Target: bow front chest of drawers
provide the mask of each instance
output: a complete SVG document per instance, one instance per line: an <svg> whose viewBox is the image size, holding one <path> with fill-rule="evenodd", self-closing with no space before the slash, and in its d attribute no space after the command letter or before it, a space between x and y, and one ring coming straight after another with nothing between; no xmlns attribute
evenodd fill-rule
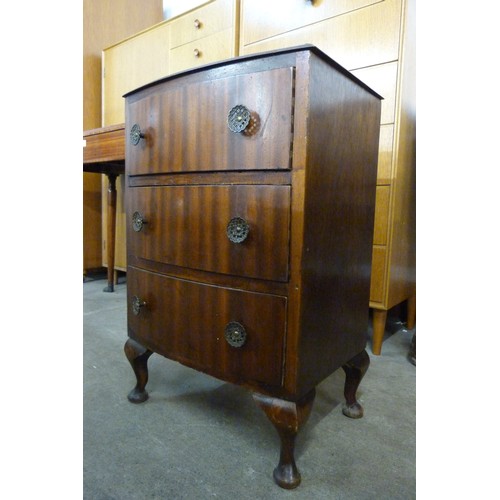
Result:
<svg viewBox="0 0 500 500"><path fill-rule="evenodd" d="M124 350L138 380L128 399L139 404L147 399L147 359L154 352L225 381L248 387L277 430L281 440L281 455L273 476L280 486L293 489L301 480L294 459L294 438L311 411L316 385L341 366L346 374L344 414L351 417L362 417L362 408L356 400L356 390L368 366L366 340L380 115L380 97L312 45L234 59L167 77L126 95L126 169L128 337Z"/></svg>

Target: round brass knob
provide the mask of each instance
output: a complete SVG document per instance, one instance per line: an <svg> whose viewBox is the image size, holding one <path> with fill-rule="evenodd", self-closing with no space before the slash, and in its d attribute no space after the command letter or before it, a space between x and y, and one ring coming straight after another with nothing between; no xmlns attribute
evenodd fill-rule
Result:
<svg viewBox="0 0 500 500"><path fill-rule="evenodd" d="M143 133L141 131L139 125L135 124L134 124L130 132L130 139L133 145L137 145L140 141L140 139L145 137Z"/></svg>
<svg viewBox="0 0 500 500"><path fill-rule="evenodd" d="M194 49L193 52L195 57L197 58L201 56L201 51L200 53L199 49Z"/></svg>
<svg viewBox="0 0 500 500"><path fill-rule="evenodd" d="M144 219L144 216L139 212L137 211L133 213L132 218L132 225L134 232L139 232L143 229L144 225L148 222Z"/></svg>
<svg viewBox="0 0 500 500"><path fill-rule="evenodd" d="M134 295L132 298L132 311L135 316L139 315L142 307L146 306L146 302L145 302L137 296Z"/></svg>
<svg viewBox="0 0 500 500"><path fill-rule="evenodd" d="M198 19L195 19L194 24L195 29L200 29L202 24Z"/></svg>
<svg viewBox="0 0 500 500"><path fill-rule="evenodd" d="M224 334L225 338L229 345L236 348L240 348L245 344L247 336L245 328L239 323L235 321L231 321L226 325Z"/></svg>
<svg viewBox="0 0 500 500"><path fill-rule="evenodd" d="M237 133L243 132L250 122L251 118L251 114L249 110L243 105L236 105L229 111L227 119L227 123L229 128L232 132Z"/></svg>
<svg viewBox="0 0 500 500"><path fill-rule="evenodd" d="M242 218L238 217L233 217L229 222L226 229L226 233L229 240L234 243L242 243L247 237L249 233L250 227L248 223Z"/></svg>

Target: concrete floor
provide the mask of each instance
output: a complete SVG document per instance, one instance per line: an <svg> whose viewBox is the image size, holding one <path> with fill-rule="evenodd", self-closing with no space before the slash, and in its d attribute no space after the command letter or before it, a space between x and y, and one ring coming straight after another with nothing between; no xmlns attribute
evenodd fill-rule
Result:
<svg viewBox="0 0 500 500"><path fill-rule="evenodd" d="M286 491L274 484L272 472L279 459L279 441L275 430L246 390L199 373L155 354L149 360L148 401L139 405L129 404L126 395L135 384L135 377L122 349L127 337L126 320L126 282L119 282L114 293L102 293L106 281L98 279L83 283L84 410L83 419L83 484L85 500L210 499L328 499L332 500L393 499L409 500L416 497L415 391L416 369L406 358L414 330L409 331L393 317L389 319L381 356L373 356L369 348L371 364L358 392L358 400L364 405L365 415L361 420L351 420L342 415L344 373L339 369L319 385L310 418L296 440L296 462L302 476L302 483L296 490Z"/></svg>

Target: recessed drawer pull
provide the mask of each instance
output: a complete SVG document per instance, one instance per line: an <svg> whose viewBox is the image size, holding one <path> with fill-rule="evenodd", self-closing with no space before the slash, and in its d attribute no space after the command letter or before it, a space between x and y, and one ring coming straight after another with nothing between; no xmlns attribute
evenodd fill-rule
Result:
<svg viewBox="0 0 500 500"><path fill-rule="evenodd" d="M229 111L227 121L229 129L234 133L238 133L243 132L251 121L251 114L249 110L243 105L236 105Z"/></svg>
<svg viewBox="0 0 500 500"><path fill-rule="evenodd" d="M140 141L140 139L145 137L145 136L141 131L139 125L135 124L134 124L131 130L130 135L130 139L133 145L137 145Z"/></svg>
<svg viewBox="0 0 500 500"><path fill-rule="evenodd" d="M245 344L247 335L244 327L240 323L235 321L231 321L226 325L225 330L225 338L229 345L236 348L240 348Z"/></svg>
<svg viewBox="0 0 500 500"><path fill-rule="evenodd" d="M239 217L233 217L229 222L226 229L226 233L229 240L234 243L242 243L247 237L249 233L250 227L248 223L243 219Z"/></svg>
<svg viewBox="0 0 500 500"><path fill-rule="evenodd" d="M137 211L133 213L132 218L132 225L134 232L139 232L143 229L144 225L148 222L144 219L144 216L139 212Z"/></svg>
<svg viewBox="0 0 500 500"><path fill-rule="evenodd" d="M132 311L135 316L139 315L142 307L146 306L146 302L145 302L137 296L134 295L132 298Z"/></svg>

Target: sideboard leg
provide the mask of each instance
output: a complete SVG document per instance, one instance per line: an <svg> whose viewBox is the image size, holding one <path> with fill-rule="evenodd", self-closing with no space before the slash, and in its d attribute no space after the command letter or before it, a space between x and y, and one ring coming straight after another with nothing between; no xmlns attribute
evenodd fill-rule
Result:
<svg viewBox="0 0 500 500"><path fill-rule="evenodd" d="M148 373L147 362L152 353L152 352L144 347L133 339L129 338L126 342L124 348L125 354L133 369L137 380L136 386L132 389L128 395L129 401L133 403L142 403L148 399L148 394L145 389L148 379Z"/></svg>
<svg viewBox="0 0 500 500"><path fill-rule="evenodd" d="M344 390L344 394L346 402L343 408L343 414L351 418L361 418L363 415L363 409L356 399L356 391L369 366L370 362L369 354L364 350L354 357L344 365L342 367L346 375Z"/></svg>
<svg viewBox="0 0 500 500"><path fill-rule="evenodd" d="M254 400L263 410L278 432L281 441L280 458L278 466L275 469L273 475L274 479L279 486L286 489L292 489L297 487L301 481L301 477L296 465L294 457L295 438L301 428L307 420L310 414L315 395L315 388L299 401L293 402L271 397L256 393L253 394Z"/></svg>
<svg viewBox="0 0 500 500"><path fill-rule="evenodd" d="M407 329L411 330L415 327L416 315L416 295L413 295L407 299Z"/></svg>
<svg viewBox="0 0 500 500"><path fill-rule="evenodd" d="M387 310L373 309L373 327L372 346L372 350L373 354L377 355L381 355L381 349L386 326L387 314Z"/></svg>

